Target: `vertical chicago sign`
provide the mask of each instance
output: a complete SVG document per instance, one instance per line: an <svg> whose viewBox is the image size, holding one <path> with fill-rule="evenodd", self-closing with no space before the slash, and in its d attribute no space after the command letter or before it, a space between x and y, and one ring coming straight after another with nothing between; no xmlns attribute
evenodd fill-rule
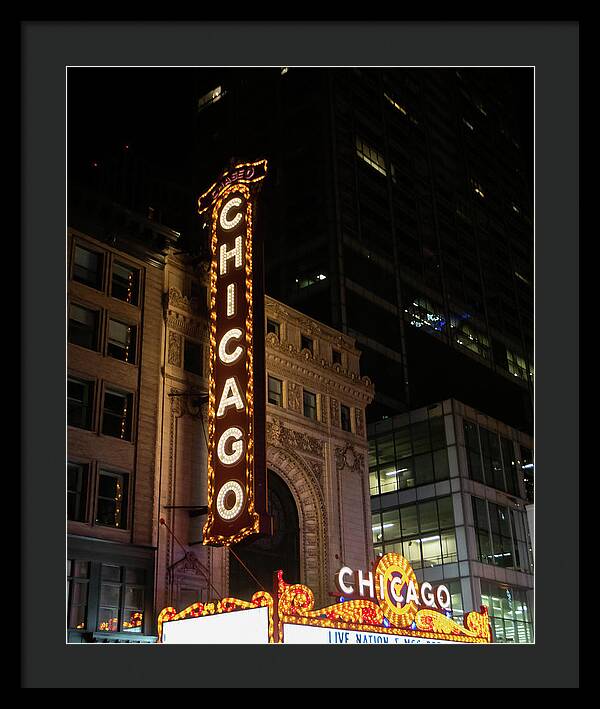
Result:
<svg viewBox="0 0 600 709"><path fill-rule="evenodd" d="M270 533L270 520L267 513L265 438L264 294L262 244L255 238L254 227L256 195L267 170L266 159L252 163L238 164L226 171L198 200L199 215L210 209L211 270L210 275L210 370L208 416L208 516L203 531L203 544L229 546L251 535Z"/></svg>

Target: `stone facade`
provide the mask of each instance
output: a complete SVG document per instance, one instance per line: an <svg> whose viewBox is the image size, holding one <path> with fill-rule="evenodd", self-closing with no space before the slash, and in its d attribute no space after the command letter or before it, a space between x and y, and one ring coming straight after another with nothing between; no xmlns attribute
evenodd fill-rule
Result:
<svg viewBox="0 0 600 709"><path fill-rule="evenodd" d="M97 481L93 476L87 494L87 519L68 522L68 534L80 547L83 539L116 542L120 551L146 556L153 575L146 588L148 616L143 631L152 633L157 612L166 606L184 607L193 601L228 595L228 551L201 545L203 517L185 508L205 506L207 490L206 469L207 433L205 393L208 389L208 268L168 249L161 259L143 261L83 232L69 230L70 253L76 243L101 255L105 272L102 289L96 290L69 278L69 300L99 312L99 343L97 351L68 344L68 375L94 381L92 430L68 426L68 460L85 464L94 474L99 465L128 474L130 480L128 514L123 530L95 524ZM365 408L373 398L373 385L359 373L359 356L354 340L268 297L265 301L265 317L279 327L266 335L266 374L282 382L282 405L267 404L267 465L289 488L297 507L300 530L300 580L313 589L318 603L328 603L335 571L343 564L364 569L372 558L365 418ZM133 394L132 441L101 435L102 396L107 384ZM135 363L123 363L107 355L107 320L111 314L136 326L138 355ZM110 298L110 266L115 260L136 266L140 275L140 300L136 306ZM314 417L304 414L304 391L315 395L316 409Z"/></svg>

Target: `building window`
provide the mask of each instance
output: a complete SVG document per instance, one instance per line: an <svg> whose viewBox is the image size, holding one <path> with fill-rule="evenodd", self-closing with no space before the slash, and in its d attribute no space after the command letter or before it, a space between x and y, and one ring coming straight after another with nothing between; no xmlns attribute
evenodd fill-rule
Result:
<svg viewBox="0 0 600 709"><path fill-rule="evenodd" d="M316 394L303 389L303 410L304 416L316 420L317 418Z"/></svg>
<svg viewBox="0 0 600 709"><path fill-rule="evenodd" d="M115 261L112 270L111 296L125 302L134 305L138 305L139 287L139 269L127 265L119 262Z"/></svg>
<svg viewBox="0 0 600 709"><path fill-rule="evenodd" d="M115 632L126 632L141 633L143 626L144 588L144 570L107 564L102 564L101 571L100 598L97 627L98 631Z"/></svg>
<svg viewBox="0 0 600 709"><path fill-rule="evenodd" d="M525 488L526 498L529 503L534 503L534 466L533 451L527 447L520 446L521 456L521 466Z"/></svg>
<svg viewBox="0 0 600 709"><path fill-rule="evenodd" d="M69 342L92 350L97 350L98 346L98 336L99 312L94 310L89 309L71 302L69 309L68 338Z"/></svg>
<svg viewBox="0 0 600 709"><path fill-rule="evenodd" d="M73 280L98 290L102 290L102 281L103 259L102 254L89 250L78 245L74 248L72 275Z"/></svg>
<svg viewBox="0 0 600 709"><path fill-rule="evenodd" d="M483 461L484 477L486 484L491 486L499 490L506 491L506 486L504 480L499 438L498 434L479 426Z"/></svg>
<svg viewBox="0 0 600 709"><path fill-rule="evenodd" d="M444 417L431 414L427 420L400 427L371 441L370 470L370 481L371 495L383 494L396 490L400 490L448 479L449 469Z"/></svg>
<svg viewBox="0 0 600 709"><path fill-rule="evenodd" d="M107 389L104 396L104 401L102 423L102 433L106 435L112 436L126 440L131 440L133 405L133 396L132 394L110 389Z"/></svg>
<svg viewBox="0 0 600 709"><path fill-rule="evenodd" d="M508 508L473 496L472 501L475 532L478 543L479 560L484 563L507 568L519 568L521 562L515 558L511 528L511 520Z"/></svg>
<svg viewBox="0 0 600 709"><path fill-rule="evenodd" d="M451 317L451 325L455 342L463 348L473 352L483 358L489 359L490 342L488 337L470 325L460 320L458 316Z"/></svg>
<svg viewBox="0 0 600 709"><path fill-rule="evenodd" d="M203 349L202 344L195 342L185 338L184 345L184 370L195 375L202 376L203 366Z"/></svg>
<svg viewBox="0 0 600 709"><path fill-rule="evenodd" d="M93 401L94 383L92 382L69 377L67 389L67 419L68 425L89 430L92 426Z"/></svg>
<svg viewBox="0 0 600 709"><path fill-rule="evenodd" d="M332 349L332 361L334 365L337 364L341 365L342 363L342 359L341 352L335 349Z"/></svg>
<svg viewBox="0 0 600 709"><path fill-rule="evenodd" d="M382 553L395 551L403 555L414 569L429 568L458 561L452 498L449 496L372 514L373 542Z"/></svg>
<svg viewBox="0 0 600 709"><path fill-rule="evenodd" d="M503 437L500 437L501 448L505 475L507 486L507 491L510 495L521 497L518 481L518 478L514 450L514 446L512 441Z"/></svg>
<svg viewBox="0 0 600 709"><path fill-rule="evenodd" d="M514 376L526 381L528 377L528 370L526 362L524 358L514 353L507 349L506 353L509 372Z"/></svg>
<svg viewBox="0 0 600 709"><path fill-rule="evenodd" d="M340 406L340 414L341 426L342 430L350 432L351 430L351 423L350 408L342 403Z"/></svg>
<svg viewBox="0 0 600 709"><path fill-rule="evenodd" d="M479 482L485 482L483 475L478 430L477 424L464 420L463 424L469 474L470 478Z"/></svg>
<svg viewBox="0 0 600 709"><path fill-rule="evenodd" d="M267 318L267 334L272 333L276 335L279 340L280 338L280 324L273 320Z"/></svg>
<svg viewBox="0 0 600 709"><path fill-rule="evenodd" d="M283 402L282 389L283 388L282 381L273 377L269 375L268 378L268 403L278 406L283 406Z"/></svg>
<svg viewBox="0 0 600 709"><path fill-rule="evenodd" d="M220 85L203 96L198 100L198 112L199 112L208 106L213 104L220 100L226 93Z"/></svg>
<svg viewBox="0 0 600 709"><path fill-rule="evenodd" d="M136 327L109 318L107 353L110 356L125 362L134 364L136 360Z"/></svg>
<svg viewBox="0 0 600 709"><path fill-rule="evenodd" d="M377 171L385 176L386 175L385 158L377 151L364 142L362 139L357 136L356 139L356 151L358 156Z"/></svg>
<svg viewBox="0 0 600 709"><path fill-rule="evenodd" d="M98 474L98 481L95 524L122 529L127 528L128 487L128 475L101 469Z"/></svg>
<svg viewBox="0 0 600 709"><path fill-rule="evenodd" d="M68 604L67 627L70 629L85 629L87 620L88 588L89 584L89 562L70 559L67 562L67 578Z"/></svg>
<svg viewBox="0 0 600 709"><path fill-rule="evenodd" d="M524 589L517 589L503 586L481 579L481 603L487 607L493 634L493 641L499 643L533 643L533 626L531 613L528 606L527 593Z"/></svg>
<svg viewBox="0 0 600 709"><path fill-rule="evenodd" d="M313 339L304 335L301 335L301 350L307 349L308 350L313 354L314 354L313 347Z"/></svg>
<svg viewBox="0 0 600 709"><path fill-rule="evenodd" d="M69 462L67 466L67 519L73 521L83 522L87 520L87 500L88 478L88 466L81 464Z"/></svg>

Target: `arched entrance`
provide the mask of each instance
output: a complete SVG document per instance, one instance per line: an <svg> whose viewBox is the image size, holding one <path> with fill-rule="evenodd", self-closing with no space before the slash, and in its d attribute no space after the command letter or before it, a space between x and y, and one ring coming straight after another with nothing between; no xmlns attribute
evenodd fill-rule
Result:
<svg viewBox="0 0 600 709"><path fill-rule="evenodd" d="M273 520L273 535L245 543L235 544L234 551L266 590L271 592L273 584L273 573L279 569L283 570L285 580L289 583L296 583L300 582L299 529L299 519L295 501L286 484L273 471L267 470L269 495L268 510ZM238 561L234 555L229 554L229 596L248 600L260 588Z"/></svg>

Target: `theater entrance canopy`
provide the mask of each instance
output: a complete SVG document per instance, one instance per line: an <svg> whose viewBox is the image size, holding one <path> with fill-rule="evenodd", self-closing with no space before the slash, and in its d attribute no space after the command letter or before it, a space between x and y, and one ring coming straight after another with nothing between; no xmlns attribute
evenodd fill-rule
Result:
<svg viewBox="0 0 600 709"><path fill-rule="evenodd" d="M271 643L294 644L452 644L493 642L486 607L465 614L463 624L454 620L449 609L449 591L443 584L433 588L427 581L419 584L409 562L399 554L391 553L380 558L372 570L364 571L342 567L335 578L339 593L336 603L319 609L314 609L314 597L311 589L301 584L287 584L280 571L275 575L273 592L259 591L248 601L232 598L225 598L209 603L196 603L180 611L170 607L161 611L158 620L159 643L168 644L263 644Z"/></svg>

